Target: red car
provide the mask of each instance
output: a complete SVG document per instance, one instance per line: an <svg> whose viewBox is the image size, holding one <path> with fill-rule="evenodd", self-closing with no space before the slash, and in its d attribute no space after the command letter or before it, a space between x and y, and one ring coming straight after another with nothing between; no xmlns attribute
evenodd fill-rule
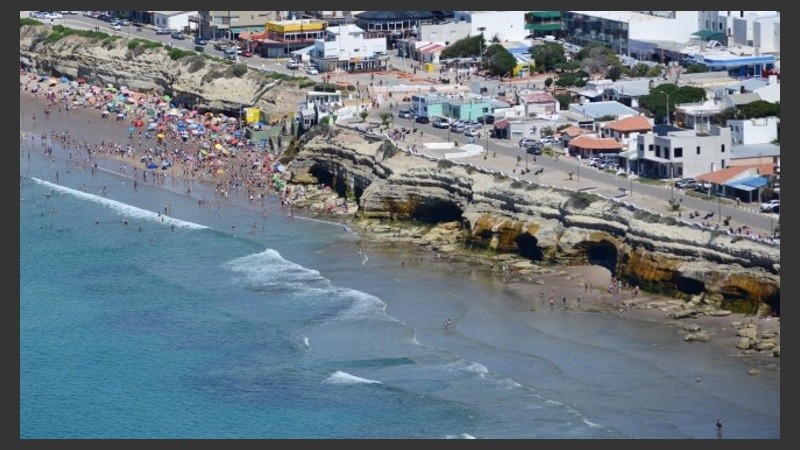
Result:
<svg viewBox="0 0 800 450"><path fill-rule="evenodd" d="M242 50L241 55L242 57L246 57L248 58L253 57L253 55L252 51L248 50Z"/></svg>

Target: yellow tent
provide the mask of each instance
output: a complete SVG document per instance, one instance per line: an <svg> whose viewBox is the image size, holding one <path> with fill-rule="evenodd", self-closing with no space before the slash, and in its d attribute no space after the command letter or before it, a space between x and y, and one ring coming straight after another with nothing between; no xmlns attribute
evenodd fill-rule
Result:
<svg viewBox="0 0 800 450"><path fill-rule="evenodd" d="M262 113L260 109L261 108L251 107L249 108L245 108L245 119L248 124L251 124L260 122L262 117Z"/></svg>

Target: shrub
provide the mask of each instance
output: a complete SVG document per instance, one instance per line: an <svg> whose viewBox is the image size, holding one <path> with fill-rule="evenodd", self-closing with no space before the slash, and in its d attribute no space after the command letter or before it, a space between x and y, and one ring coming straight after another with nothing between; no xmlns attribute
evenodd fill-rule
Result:
<svg viewBox="0 0 800 450"><path fill-rule="evenodd" d="M234 76L238 78L240 78L246 74L248 70L247 66L243 64L234 64L231 69Z"/></svg>
<svg viewBox="0 0 800 450"><path fill-rule="evenodd" d="M467 166L465 170L467 174L474 174L477 170L475 167L471 166Z"/></svg>
<svg viewBox="0 0 800 450"><path fill-rule="evenodd" d="M517 189L522 188L525 186L525 182L516 180L512 182L510 186L513 188Z"/></svg>
<svg viewBox="0 0 800 450"><path fill-rule="evenodd" d="M438 169L448 169L454 166L455 165L452 161L445 159L440 159L437 164Z"/></svg>
<svg viewBox="0 0 800 450"><path fill-rule="evenodd" d="M184 50L177 48L173 48L169 52L169 56L171 60L176 61L182 58L189 56L197 55L197 53L193 51Z"/></svg>
<svg viewBox="0 0 800 450"><path fill-rule="evenodd" d="M588 207L595 201L599 199L598 195L585 192L572 192L568 200L567 201L567 205L579 210L582 210Z"/></svg>
<svg viewBox="0 0 800 450"><path fill-rule="evenodd" d="M204 68L205 66L205 60L200 56L198 55L191 58L188 63L187 71L190 73L194 73Z"/></svg>
<svg viewBox="0 0 800 450"><path fill-rule="evenodd" d="M43 23L37 20L30 18L20 18L20 27L26 26L29 25L42 25Z"/></svg>
<svg viewBox="0 0 800 450"><path fill-rule="evenodd" d="M386 139L377 150L377 154L383 154L382 161L393 157L398 152L397 148L390 140Z"/></svg>

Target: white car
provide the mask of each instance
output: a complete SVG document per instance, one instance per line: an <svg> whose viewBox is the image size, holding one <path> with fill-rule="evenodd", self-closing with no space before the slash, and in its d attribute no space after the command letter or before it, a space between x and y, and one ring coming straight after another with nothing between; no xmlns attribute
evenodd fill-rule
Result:
<svg viewBox="0 0 800 450"><path fill-rule="evenodd" d="M306 73L310 75L318 75L319 73L318 69L316 67L310 66L306 69Z"/></svg>
<svg viewBox="0 0 800 450"><path fill-rule="evenodd" d="M775 211L779 208L780 200L778 199L773 199L768 201L761 204L759 209L763 212L777 212Z"/></svg>
<svg viewBox="0 0 800 450"><path fill-rule="evenodd" d="M118 23L114 23L110 24L110 27L115 30L118 31L122 29L122 26Z"/></svg>

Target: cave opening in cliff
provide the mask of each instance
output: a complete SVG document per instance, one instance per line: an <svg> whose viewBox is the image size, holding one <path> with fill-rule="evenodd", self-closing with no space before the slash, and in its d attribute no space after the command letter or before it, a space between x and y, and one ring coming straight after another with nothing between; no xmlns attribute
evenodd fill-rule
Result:
<svg viewBox="0 0 800 450"><path fill-rule="evenodd" d="M343 183L341 186L337 186L337 184L333 174L329 171L324 168L317 165L313 165L313 166L309 168L309 174L313 176L319 183L329 187L340 196L344 196L346 193L346 188Z"/></svg>
<svg viewBox="0 0 800 450"><path fill-rule="evenodd" d="M536 262L541 262L544 258L544 254L538 246L538 239L534 236L528 233L524 233L519 235L515 241L519 250L520 257L521 256Z"/></svg>
<svg viewBox="0 0 800 450"><path fill-rule="evenodd" d="M587 254L587 261L591 264L598 265L607 268L612 274L616 274L617 266L618 252L616 246L612 243L606 240L602 240L600 241L587 243L586 256Z"/></svg>
<svg viewBox="0 0 800 450"><path fill-rule="evenodd" d="M679 276L675 278L675 285L678 291L682 293L688 294L693 296L705 292L705 284L701 281L696 279Z"/></svg>
<svg viewBox="0 0 800 450"><path fill-rule="evenodd" d="M412 218L421 222L430 223L441 223L446 222L461 221L463 213L460 207L456 204L448 202L421 202L414 211Z"/></svg>

